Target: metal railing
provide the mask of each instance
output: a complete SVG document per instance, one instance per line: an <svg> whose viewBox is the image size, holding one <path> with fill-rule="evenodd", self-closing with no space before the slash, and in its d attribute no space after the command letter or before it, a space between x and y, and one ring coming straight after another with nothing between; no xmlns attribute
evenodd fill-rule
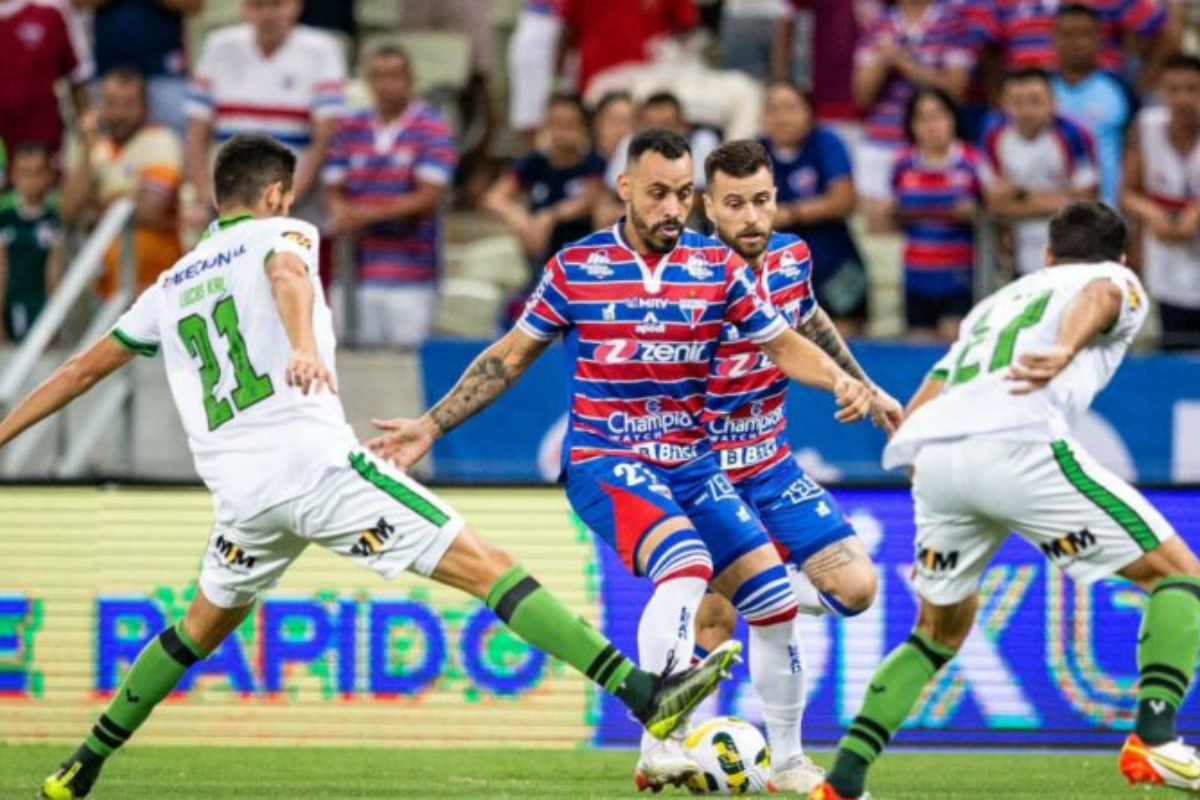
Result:
<svg viewBox="0 0 1200 800"><path fill-rule="evenodd" d="M46 353L64 331L79 300L92 289L96 275L103 267L106 254L114 242L121 238L119 288L101 306L76 344L88 344L105 333L132 302L135 284L134 200L123 197L110 205L71 263L59 285L0 376L0 410L7 413L27 391ZM127 375L117 375L103 395L102 401L83 408L83 436L72 442L66 434L58 436L56 460L49 473L56 478L78 477L83 472L89 455L111 419L122 412L129 416L133 380ZM8 448L0 470L2 476L28 475L28 466L35 454L41 451L46 436L66 425L66 420L47 420L29 431Z"/></svg>

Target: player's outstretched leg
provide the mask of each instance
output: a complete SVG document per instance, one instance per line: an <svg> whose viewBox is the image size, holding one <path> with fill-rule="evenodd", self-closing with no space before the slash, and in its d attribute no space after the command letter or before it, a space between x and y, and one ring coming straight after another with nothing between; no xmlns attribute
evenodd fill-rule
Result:
<svg viewBox="0 0 1200 800"><path fill-rule="evenodd" d="M957 604L950 606L934 606L922 600L917 627L905 642L892 651L873 675L861 708L845 736L841 739L834 763L824 783L814 790L810 800L855 800L868 797L865 790L867 772L907 717L924 688L942 667L951 660L969 632L977 609L977 596L973 595Z"/></svg>
<svg viewBox="0 0 1200 800"><path fill-rule="evenodd" d="M1140 627L1137 648L1139 676L1135 727L1122 748L1118 763L1119 769L1130 783L1158 784L1188 790L1200 790L1200 757L1176 735L1176 714L1193 679L1200 649L1200 578L1196 574L1196 560L1177 536L1167 541L1121 573L1150 591L1150 599Z"/></svg>
<svg viewBox="0 0 1200 800"><path fill-rule="evenodd" d="M41 789L41 797L51 800L74 800L88 795L106 759L119 749L146 720L159 702L166 698L191 666L204 658L240 624L253 605L230 609L220 608L206 599L202 591L197 594L183 621L163 630L144 647L120 685L109 705L75 752L63 763L58 771L45 780Z"/></svg>
<svg viewBox="0 0 1200 800"><path fill-rule="evenodd" d="M734 642L722 647L694 668L662 676L639 668L602 634L572 612L504 552L488 544L469 529L461 531L431 576L437 581L461 589L481 599L517 634L534 646L567 663L623 702L651 735L661 739L670 734L705 697L712 693L737 661L741 646Z"/></svg>

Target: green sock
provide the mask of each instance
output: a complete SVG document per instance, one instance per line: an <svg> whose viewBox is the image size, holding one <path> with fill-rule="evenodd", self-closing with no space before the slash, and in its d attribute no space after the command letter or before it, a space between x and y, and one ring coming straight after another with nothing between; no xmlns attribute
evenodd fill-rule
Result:
<svg viewBox="0 0 1200 800"><path fill-rule="evenodd" d="M954 655L954 651L936 643L921 633L914 631L905 642L893 650L873 675L861 710L840 742L836 758L828 777L829 782L838 793L847 797L860 797L864 792L867 769L880 755L897 729L902 725L925 686Z"/></svg>
<svg viewBox="0 0 1200 800"><path fill-rule="evenodd" d="M1163 578L1154 588L1140 628L1137 653L1139 669L1138 708L1135 731L1141 739L1152 746L1175 739L1175 715L1185 696L1195 671L1200 650L1200 578L1180 575Z"/></svg>
<svg viewBox="0 0 1200 800"><path fill-rule="evenodd" d="M579 617L573 614L551 593L518 565L503 575L490 590L486 599L487 606L524 640L570 665L622 701L635 713L647 708L653 695L654 683L651 675L639 669L604 636Z"/></svg>
<svg viewBox="0 0 1200 800"><path fill-rule="evenodd" d="M207 655L187 634L180 623L164 630L143 648L109 705L85 740L85 746L100 757L107 757L124 744L149 716L157 704L167 696L183 676L189 667Z"/></svg>

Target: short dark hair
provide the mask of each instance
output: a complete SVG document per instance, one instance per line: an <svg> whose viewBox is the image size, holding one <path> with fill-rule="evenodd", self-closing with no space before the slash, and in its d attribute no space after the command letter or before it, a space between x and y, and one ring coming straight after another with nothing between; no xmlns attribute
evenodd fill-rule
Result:
<svg viewBox="0 0 1200 800"><path fill-rule="evenodd" d="M38 157L42 159L48 167L54 163L55 152L51 146L45 142L34 140L27 140L19 142L14 148L11 158L13 164L19 159L31 157Z"/></svg>
<svg viewBox="0 0 1200 800"><path fill-rule="evenodd" d="M685 138L676 132L661 128L649 128L635 134L630 141L627 152L627 164L633 164L644 154L648 152L654 152L669 160L675 160L691 154L690 146Z"/></svg>
<svg viewBox="0 0 1200 800"><path fill-rule="evenodd" d="M963 139L963 127L960 113L957 105L949 93L940 88L931 86L926 86L918 89L910 98L905 109L903 121L903 128L909 142L915 143L915 138L913 126L917 108L923 99L932 98L938 101L953 118L954 122L954 132L956 139Z"/></svg>
<svg viewBox="0 0 1200 800"><path fill-rule="evenodd" d="M718 172L734 178L746 178L755 174L763 167L773 174L773 167L769 154L761 143L751 140L743 139L726 142L710 152L705 161L706 182L710 187L713 183L715 176Z"/></svg>
<svg viewBox="0 0 1200 800"><path fill-rule="evenodd" d="M640 108L644 108L657 105L671 105L682 116L684 116L683 107L681 102L677 95L668 91L659 91L647 96L640 104Z"/></svg>
<svg viewBox="0 0 1200 800"><path fill-rule="evenodd" d="M1128 252L1129 240L1128 227L1120 215L1109 206L1100 201L1072 201L1059 210L1049 221L1049 249L1054 263L1089 263L1107 261L1119 261Z"/></svg>
<svg viewBox="0 0 1200 800"><path fill-rule="evenodd" d="M766 85L765 90L768 91L777 88L787 89L803 101L811 112L815 106L815 102L813 94L810 88L791 79L782 78L772 80Z"/></svg>
<svg viewBox="0 0 1200 800"><path fill-rule="evenodd" d="M578 94L564 91L551 94L546 105L547 109L557 105L568 106L577 112L583 120L585 125L588 124L590 118L587 110L581 98Z"/></svg>
<svg viewBox="0 0 1200 800"><path fill-rule="evenodd" d="M610 91L601 96L592 109L593 117L603 113L609 106L619 102L624 102L633 103L631 95L625 91Z"/></svg>
<svg viewBox="0 0 1200 800"><path fill-rule="evenodd" d="M107 71L100 79L101 84L108 81L126 84L137 84L139 88L140 93L145 101L147 94L147 86L144 74L140 70L125 66L120 66Z"/></svg>
<svg viewBox="0 0 1200 800"><path fill-rule="evenodd" d="M217 153L214 171L214 195L219 206L235 202L252 205L257 203L266 189L273 183L282 182L286 190L291 188L297 159L294 153L284 145L268 136L258 134L237 135L223 145Z"/></svg>
<svg viewBox="0 0 1200 800"><path fill-rule="evenodd" d="M367 49L361 53L359 64L361 72L365 72L366 65L373 59L383 57L401 59L410 74L412 70L412 61L407 49L394 42L383 42Z"/></svg>
<svg viewBox="0 0 1200 800"><path fill-rule="evenodd" d="M1102 21L1099 12L1095 9L1083 3L1077 2L1072 2L1059 7L1055 15L1056 20L1071 15L1086 16L1098 24Z"/></svg>
<svg viewBox="0 0 1200 800"><path fill-rule="evenodd" d="M1040 81L1050 88L1052 79L1050 73L1046 70L1039 67L1031 66L1013 70L1006 73L1003 79L1003 85L1005 86L1016 83L1021 83L1031 81Z"/></svg>
<svg viewBox="0 0 1200 800"><path fill-rule="evenodd" d="M1183 53L1173 53L1165 58L1162 63L1160 74L1169 71L1192 71L1200 74L1200 59L1195 56Z"/></svg>

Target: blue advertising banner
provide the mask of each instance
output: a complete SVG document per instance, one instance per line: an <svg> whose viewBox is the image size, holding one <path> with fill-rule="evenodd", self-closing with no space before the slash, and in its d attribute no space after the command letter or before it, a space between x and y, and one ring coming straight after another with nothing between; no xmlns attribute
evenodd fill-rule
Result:
<svg viewBox="0 0 1200 800"><path fill-rule="evenodd" d="M1200 483L1200 397L1200 357L1164 356L1130 356L1075 434L1098 460L1128 480L1149 483ZM555 480L568 400L568 368L563 347L553 346L494 406L435 444L435 478L440 482L542 482ZM900 481L898 475L885 473L878 462L885 436L866 423L844 426L833 420L834 403L827 395L796 386L789 399L790 437L799 462L817 479L825 481ZM942 352L936 348L886 343L857 343L853 351L875 380L904 403ZM484 345L476 342L432 341L422 349L424 390L431 402L447 392Z"/></svg>
<svg viewBox="0 0 1200 800"><path fill-rule="evenodd" d="M1135 642L1146 595L1125 580L1106 580L1086 590L1070 582L1035 549L1015 536L1002 548L983 581L982 603L974 631L961 652L922 697L896 744L977 746L1084 747L1118 745L1133 721L1136 674ZM855 619L803 618L809 698L802 728L807 745L833 745L857 713L872 674L888 652L908 637L915 619L916 601L908 580L913 562L912 502L907 491L899 489L835 491L877 563L880 579L878 600L872 609ZM636 653L636 628L651 585L630 577L608 546L596 543L602 572L604 631L618 647ZM1194 490L1148 491L1148 497L1193 545L1200 540L1200 510ZM743 664L706 710L712 714L731 714L758 721L762 713ZM619 704L606 696L594 734L598 745L629 745L639 740L639 730ZM1179 716L1183 729L1200 730L1200 703L1193 692ZM736 634L746 643L744 625Z"/></svg>

